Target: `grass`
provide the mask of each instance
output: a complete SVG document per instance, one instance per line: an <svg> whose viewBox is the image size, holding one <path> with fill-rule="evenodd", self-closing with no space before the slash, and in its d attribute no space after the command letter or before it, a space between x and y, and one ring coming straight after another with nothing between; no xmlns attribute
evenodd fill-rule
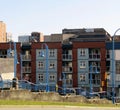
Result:
<svg viewBox="0 0 120 110"><path fill-rule="evenodd" d="M74 102L48 102L34 101L26 100L28 101L24 100L0 100L0 105L38 105L43 106L44 105L55 106L53 105L58 106L56 105L63 106L84 106L99 107L120 107L120 105L110 104L85 104L76 102L72 103Z"/></svg>

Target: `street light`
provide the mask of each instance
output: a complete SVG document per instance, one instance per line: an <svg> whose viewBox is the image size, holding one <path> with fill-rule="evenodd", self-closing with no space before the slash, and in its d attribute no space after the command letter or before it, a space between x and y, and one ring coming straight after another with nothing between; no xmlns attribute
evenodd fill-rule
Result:
<svg viewBox="0 0 120 110"><path fill-rule="evenodd" d="M93 92L92 79L92 65L90 65L90 97L91 97Z"/></svg>
<svg viewBox="0 0 120 110"><path fill-rule="evenodd" d="M43 51L42 49L41 55L41 57L46 57L46 64L45 62L46 66L46 92L49 92L49 80L48 67L48 45L45 43L42 44L42 48L43 50L43 46L45 46L46 52L45 50L46 54L45 55Z"/></svg>
<svg viewBox="0 0 120 110"><path fill-rule="evenodd" d="M18 62L17 57L16 44L16 42L13 42L14 50L14 79L16 76L16 67ZM11 45L12 42L10 40L10 48L8 54L9 58L10 57L12 56L12 52Z"/></svg>
<svg viewBox="0 0 120 110"><path fill-rule="evenodd" d="M93 66L91 63L90 68L90 97L92 97L93 90L92 77L93 72L98 73L97 66ZM95 68L95 72L94 69L93 68Z"/></svg>
<svg viewBox="0 0 120 110"><path fill-rule="evenodd" d="M63 94L66 95L66 79L65 81L66 78L65 73L62 73L62 78L63 82L62 80L63 86Z"/></svg>
<svg viewBox="0 0 120 110"><path fill-rule="evenodd" d="M16 44L17 43L13 42L14 48L14 75L13 82L12 86L16 89L18 89L18 81L16 73L17 71L17 67L18 61L17 57ZM8 55L9 53L9 58L12 54L11 45L11 41L10 43L10 47Z"/></svg>
<svg viewBox="0 0 120 110"><path fill-rule="evenodd" d="M17 61L18 63L17 58L17 54L16 47L16 43L14 41L14 78L16 78L16 67L17 69L16 65L17 67Z"/></svg>
<svg viewBox="0 0 120 110"><path fill-rule="evenodd" d="M115 101L115 54L114 49L115 51L115 46L114 39L116 34L120 29L119 27L115 32L112 38L112 101L114 105Z"/></svg>

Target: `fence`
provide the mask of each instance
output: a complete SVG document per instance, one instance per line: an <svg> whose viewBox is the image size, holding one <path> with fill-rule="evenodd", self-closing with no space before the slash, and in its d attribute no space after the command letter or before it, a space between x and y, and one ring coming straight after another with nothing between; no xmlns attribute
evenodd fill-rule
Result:
<svg viewBox="0 0 120 110"><path fill-rule="evenodd" d="M14 88L15 85L17 85L19 89L24 89L34 91L45 91L46 89L46 85L41 83L42 84L37 84L24 80L19 80L17 81L13 80L15 81L11 80L7 80L5 81L1 81L0 84L0 89L2 90L3 89L7 89ZM50 91L54 91L55 93L56 89L56 86L52 85L49 86L50 90Z"/></svg>

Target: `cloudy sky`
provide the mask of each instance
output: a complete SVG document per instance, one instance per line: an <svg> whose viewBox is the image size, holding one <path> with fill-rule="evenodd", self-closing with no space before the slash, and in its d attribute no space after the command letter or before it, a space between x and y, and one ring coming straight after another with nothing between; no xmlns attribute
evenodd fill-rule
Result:
<svg viewBox="0 0 120 110"><path fill-rule="evenodd" d="M28 35L33 31L37 32L41 32L45 35L47 35L53 33L61 33L63 28L103 28L112 35L113 35L115 31L119 28L120 28L120 0L0 0L0 21L2 21L6 23L7 27L7 32L11 32L15 41L17 41L19 35Z"/></svg>

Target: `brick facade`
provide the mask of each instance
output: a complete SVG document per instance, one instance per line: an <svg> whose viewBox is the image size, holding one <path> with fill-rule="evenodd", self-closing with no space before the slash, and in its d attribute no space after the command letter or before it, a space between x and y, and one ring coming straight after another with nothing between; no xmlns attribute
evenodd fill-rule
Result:
<svg viewBox="0 0 120 110"><path fill-rule="evenodd" d="M31 64L32 70L31 72L32 82L34 82L35 84L36 80L36 49L41 49L43 44L44 43L34 43L36 42L32 43L31 48ZM54 43L47 42L46 43L50 50L51 49L57 49L57 73L58 77L60 76L62 72L62 47L61 43L57 42L53 44ZM57 80L58 79L60 78L57 78Z"/></svg>
<svg viewBox="0 0 120 110"><path fill-rule="evenodd" d="M73 42L73 71L74 69L73 74L73 87L76 87L77 85L77 80L75 79L78 79L77 76L78 78L77 73L78 75L77 69L78 71L77 66L78 68L77 63L77 49L80 48L100 48L101 59L100 63L101 67L100 66L101 73L100 77L101 75L101 81L104 81L104 85L101 84L102 89L105 90L106 90L106 85L107 87L106 82L105 76L106 68L106 51L105 42Z"/></svg>

